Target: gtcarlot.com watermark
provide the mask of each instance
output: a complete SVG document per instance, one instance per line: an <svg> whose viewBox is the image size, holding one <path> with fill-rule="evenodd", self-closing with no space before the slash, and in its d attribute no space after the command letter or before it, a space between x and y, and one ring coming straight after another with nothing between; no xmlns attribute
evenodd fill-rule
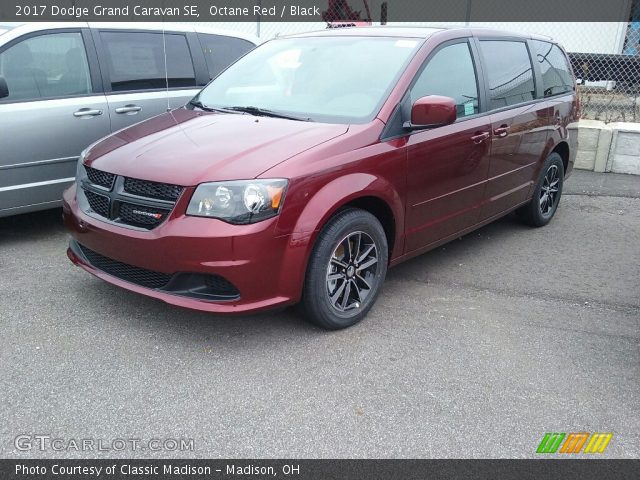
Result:
<svg viewBox="0 0 640 480"><path fill-rule="evenodd" d="M81 452L106 452L135 451L194 451L196 446L193 438L153 438L149 439L131 438L100 439L92 438L63 438L37 434L22 434L15 437L13 446L19 451L43 451L66 452L70 451Z"/></svg>

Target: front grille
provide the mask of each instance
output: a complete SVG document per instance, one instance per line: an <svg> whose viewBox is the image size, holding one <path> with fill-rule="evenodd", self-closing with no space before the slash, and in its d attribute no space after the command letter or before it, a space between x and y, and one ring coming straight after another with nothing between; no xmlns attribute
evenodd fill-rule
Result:
<svg viewBox="0 0 640 480"><path fill-rule="evenodd" d="M235 297L239 296L238 289L231 283L226 279L218 275L207 275L205 279L205 285L212 290L212 294L219 296L230 297Z"/></svg>
<svg viewBox="0 0 640 480"><path fill-rule="evenodd" d="M180 186L119 176L85 166L86 176L80 183L85 194L88 204L83 206L84 210L116 223L149 230L155 228L168 218L184 188Z"/></svg>
<svg viewBox="0 0 640 480"><path fill-rule="evenodd" d="M170 212L170 210L149 207L127 203L121 203L119 207L119 221L126 224L148 228L156 226L163 222Z"/></svg>
<svg viewBox="0 0 640 480"><path fill-rule="evenodd" d="M146 197L176 202L183 190L183 187L175 185L161 183L142 180L126 177L124 181L124 190L129 193Z"/></svg>
<svg viewBox="0 0 640 480"><path fill-rule="evenodd" d="M110 190L112 187L116 176L113 174L92 168L85 165L85 169L90 182Z"/></svg>
<svg viewBox="0 0 640 480"><path fill-rule="evenodd" d="M105 217L109 217L110 207L110 198L103 195L97 194L91 191L85 191L86 196L89 204L92 210L99 215Z"/></svg>
<svg viewBox="0 0 640 480"><path fill-rule="evenodd" d="M80 256L84 256L84 261L96 269L112 276L136 285L176 295L208 301L219 302L237 301L240 297L240 293L236 286L220 275L211 274L181 272L173 274L166 274L138 267L109 258L92 250L72 239L70 249Z"/></svg>
<svg viewBox="0 0 640 480"><path fill-rule="evenodd" d="M172 275L157 272L134 266L114 260L97 253L82 245L78 244L83 254L92 266L108 274L134 284L149 288L156 289L165 286L170 280Z"/></svg>

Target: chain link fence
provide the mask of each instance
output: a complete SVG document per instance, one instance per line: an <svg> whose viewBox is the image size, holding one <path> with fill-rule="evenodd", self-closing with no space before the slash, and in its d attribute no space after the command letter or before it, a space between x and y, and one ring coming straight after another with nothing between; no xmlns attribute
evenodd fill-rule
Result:
<svg viewBox="0 0 640 480"><path fill-rule="evenodd" d="M578 91L581 102L582 118L612 122L640 122L640 0L632 0L628 22L619 23L611 22L458 22L436 25L481 27L548 36L562 44L569 53L570 60L579 84ZM215 27L238 31L258 37L261 42L277 37L328 28L327 22L256 22L215 23ZM336 26L379 24L385 8L385 0L348 0L352 22L344 22ZM424 26L437 26L429 22L389 22L389 25Z"/></svg>
<svg viewBox="0 0 640 480"><path fill-rule="evenodd" d="M635 2L631 12L631 17L626 27L621 54L603 54L583 52L570 52L571 63L579 84L578 88L582 109L582 117L608 122L640 122L640 2Z"/></svg>
<svg viewBox="0 0 640 480"><path fill-rule="evenodd" d="M598 120L606 122L640 122L640 56L620 55L569 53L571 62L579 84L578 89L581 106L581 112L582 118Z"/></svg>

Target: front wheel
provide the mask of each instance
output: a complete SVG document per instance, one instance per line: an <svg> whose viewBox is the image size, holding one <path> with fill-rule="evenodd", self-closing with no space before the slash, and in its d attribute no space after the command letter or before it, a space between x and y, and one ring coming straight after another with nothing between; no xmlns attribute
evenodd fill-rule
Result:
<svg viewBox="0 0 640 480"><path fill-rule="evenodd" d="M346 328L357 323L365 317L375 301L386 275L388 258L388 247L385 232L377 218L367 211L356 209L347 209L335 215L321 231L309 261L304 287L302 305L308 320L322 328L334 330Z"/></svg>
<svg viewBox="0 0 640 480"><path fill-rule="evenodd" d="M564 176L564 167L562 159L560 155L556 153L552 153L546 160L541 170L541 173L534 191L532 200L517 211L520 217L528 224L532 226L539 227L546 225L553 217L558 207L562 193Z"/></svg>

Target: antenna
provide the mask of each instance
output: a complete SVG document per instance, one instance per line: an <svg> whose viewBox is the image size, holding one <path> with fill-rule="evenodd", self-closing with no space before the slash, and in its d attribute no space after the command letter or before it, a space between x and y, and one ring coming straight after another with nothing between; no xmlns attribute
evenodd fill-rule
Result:
<svg viewBox="0 0 640 480"><path fill-rule="evenodd" d="M163 16L162 27L163 49L164 60L165 80L166 91L167 109L166 111L169 112L171 109L170 105L169 88L168 76L167 57L166 47L165 26L164 18Z"/></svg>

